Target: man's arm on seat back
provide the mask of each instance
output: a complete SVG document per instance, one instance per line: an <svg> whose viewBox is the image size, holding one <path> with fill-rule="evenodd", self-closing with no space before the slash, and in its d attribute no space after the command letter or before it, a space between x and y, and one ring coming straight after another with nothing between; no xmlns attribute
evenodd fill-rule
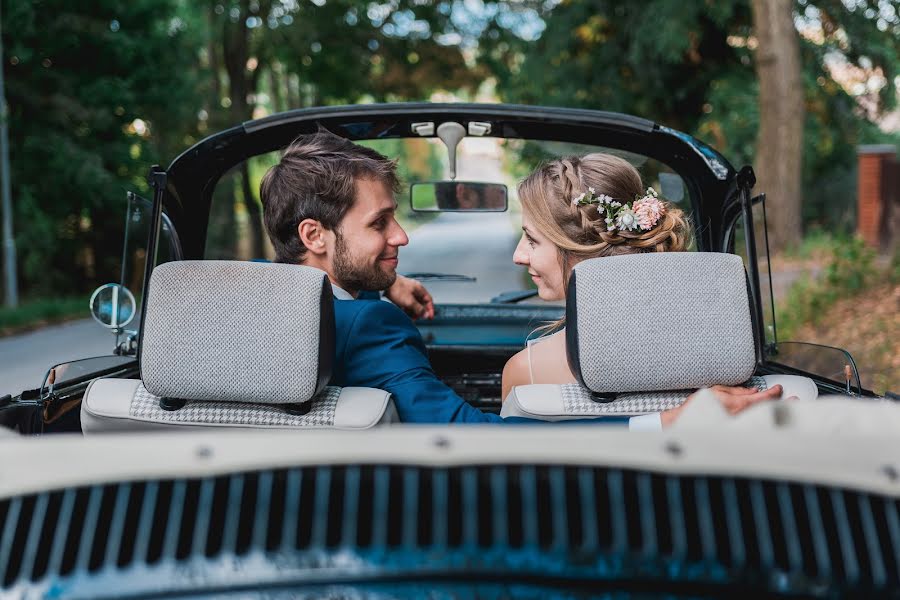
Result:
<svg viewBox="0 0 900 600"><path fill-rule="evenodd" d="M468 404L451 389L440 381L432 370L421 336L411 321L398 307L386 302L367 302L356 314L348 330L342 355L338 356L338 370L343 373L342 385L373 387L390 392L393 396L401 421L409 423L459 423L504 422L498 415L482 412Z"/></svg>
<svg viewBox="0 0 900 600"><path fill-rule="evenodd" d="M336 380L339 385L373 387L390 392L393 396L401 421L411 423L508 423L554 425L571 425L589 423L627 425L628 417L610 417L550 423L521 417L502 418L495 414L482 412L468 404L451 389L440 381L432 370L421 336L409 318L397 307L388 302L353 302L354 314L341 314L339 318L346 316L352 321L348 326L343 323L339 326L345 335L338 334L338 354L336 362ZM350 309L350 302L336 301L337 310Z"/></svg>

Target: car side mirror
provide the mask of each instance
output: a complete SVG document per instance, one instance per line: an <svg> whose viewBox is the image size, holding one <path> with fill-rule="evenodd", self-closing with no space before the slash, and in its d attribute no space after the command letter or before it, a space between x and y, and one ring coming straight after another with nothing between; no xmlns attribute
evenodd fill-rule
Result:
<svg viewBox="0 0 900 600"><path fill-rule="evenodd" d="M99 287L95 290L90 299L90 308L92 317L104 327L114 330L119 330L125 327L134 317L136 313L136 302L133 294L125 287L116 283L110 283Z"/></svg>
<svg viewBox="0 0 900 600"><path fill-rule="evenodd" d="M415 183L410 186L410 197L412 210L420 212L438 212L443 211L466 212L502 212L506 210L508 205L508 194L507 187L503 184L479 182L446 181Z"/></svg>

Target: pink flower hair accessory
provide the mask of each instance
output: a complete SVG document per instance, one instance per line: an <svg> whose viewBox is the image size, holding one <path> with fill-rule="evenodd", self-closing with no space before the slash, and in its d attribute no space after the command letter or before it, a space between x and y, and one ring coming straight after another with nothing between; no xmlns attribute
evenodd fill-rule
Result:
<svg viewBox="0 0 900 600"><path fill-rule="evenodd" d="M588 205L596 205L598 214L605 217L605 223L608 231L631 231L637 229L647 231L653 228L665 212L665 205L659 200L657 192L651 187L647 188L644 196L638 197L631 203L623 203L605 194L596 195L594 188L590 187L587 191L583 192L572 199L572 205L577 208Z"/></svg>
<svg viewBox="0 0 900 600"><path fill-rule="evenodd" d="M650 230L656 225L663 214L665 214L665 207L662 202L658 199L658 194L652 187L648 187L644 196L634 201L632 209L637 220L638 226L643 230Z"/></svg>

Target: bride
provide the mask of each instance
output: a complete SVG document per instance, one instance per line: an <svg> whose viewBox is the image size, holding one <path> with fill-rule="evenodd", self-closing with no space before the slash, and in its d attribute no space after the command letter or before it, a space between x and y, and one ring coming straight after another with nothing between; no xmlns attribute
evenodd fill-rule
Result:
<svg viewBox="0 0 900 600"><path fill-rule="evenodd" d="M571 269L584 259L636 253L687 251L691 238L691 226L682 211L659 197L652 188L644 188L638 171L627 161L609 154L595 153L580 157L567 157L544 164L521 182L517 190L523 209L522 236L514 252L513 262L525 267L537 287L539 297L547 301L564 300ZM526 347L507 362L502 374L502 398L506 399L512 387L532 383L573 383L577 380L568 367L563 319L544 328L545 335L527 342ZM718 399L730 412L735 413L759 401L778 398L783 390L776 385L762 393L752 388L717 386L712 388ZM660 414L661 425L675 421L683 406Z"/></svg>

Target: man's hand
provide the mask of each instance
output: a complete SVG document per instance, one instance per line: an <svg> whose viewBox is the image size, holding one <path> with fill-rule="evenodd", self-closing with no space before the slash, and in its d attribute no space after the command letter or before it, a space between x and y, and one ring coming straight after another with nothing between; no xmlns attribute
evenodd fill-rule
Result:
<svg viewBox="0 0 900 600"><path fill-rule="evenodd" d="M754 388L715 385L709 388L713 393L724 409L732 415L736 415L747 408L758 403L779 398L783 391L781 385L776 385L766 390L761 392ZM681 406L660 413L661 422L664 427L668 426L675 422L687 404L693 400L697 393L691 394Z"/></svg>
<svg viewBox="0 0 900 600"><path fill-rule="evenodd" d="M387 298L401 309L414 320L419 318L430 319L434 318L434 304L432 298L424 286L419 281L398 275L394 283L383 293Z"/></svg>

